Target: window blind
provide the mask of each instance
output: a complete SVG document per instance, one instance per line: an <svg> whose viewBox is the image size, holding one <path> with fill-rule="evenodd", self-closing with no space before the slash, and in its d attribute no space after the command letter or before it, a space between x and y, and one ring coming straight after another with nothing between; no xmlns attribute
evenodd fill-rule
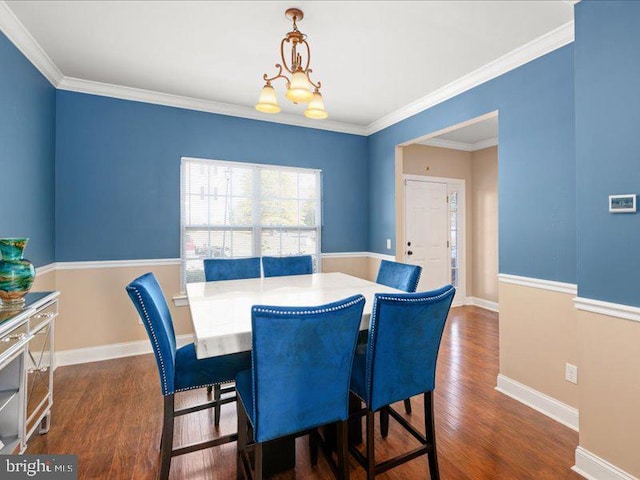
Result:
<svg viewBox="0 0 640 480"><path fill-rule="evenodd" d="M190 282L204 281L203 262L204 258L239 258L264 255L279 256L309 254L313 256L315 268L319 267L321 247L321 171L317 170L201 159L183 158L181 170L181 250L183 285Z"/></svg>

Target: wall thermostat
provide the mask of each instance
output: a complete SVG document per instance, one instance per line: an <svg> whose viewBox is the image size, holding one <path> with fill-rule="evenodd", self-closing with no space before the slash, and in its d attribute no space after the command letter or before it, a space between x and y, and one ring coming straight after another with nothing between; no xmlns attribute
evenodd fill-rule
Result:
<svg viewBox="0 0 640 480"><path fill-rule="evenodd" d="M619 195L609 195L609 212L614 213L632 213L636 212L636 194L623 194Z"/></svg>

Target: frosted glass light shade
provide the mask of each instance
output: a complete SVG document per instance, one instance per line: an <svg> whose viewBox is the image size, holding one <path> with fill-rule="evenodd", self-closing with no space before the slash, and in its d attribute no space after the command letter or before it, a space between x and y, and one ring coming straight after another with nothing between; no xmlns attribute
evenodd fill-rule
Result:
<svg viewBox="0 0 640 480"><path fill-rule="evenodd" d="M277 113L281 111L281 109L278 104L276 94L274 88L270 85L265 85L261 90L258 104L255 105L256 110L266 113Z"/></svg>
<svg viewBox="0 0 640 480"><path fill-rule="evenodd" d="M313 93L313 97L309 103L308 108L304 111L304 115L309 118L314 119L324 119L328 117L328 115L325 109L323 99L321 93L317 91Z"/></svg>
<svg viewBox="0 0 640 480"><path fill-rule="evenodd" d="M306 75L303 71L299 70L293 74L289 88L286 93L286 98L296 103L304 103L308 102L312 99L313 95L310 84Z"/></svg>

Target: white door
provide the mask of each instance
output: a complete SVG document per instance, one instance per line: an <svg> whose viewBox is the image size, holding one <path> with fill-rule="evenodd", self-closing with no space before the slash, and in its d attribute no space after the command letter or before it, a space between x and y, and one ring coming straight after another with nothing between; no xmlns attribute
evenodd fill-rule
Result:
<svg viewBox="0 0 640 480"><path fill-rule="evenodd" d="M412 264L419 265L423 268L418 287L418 291L432 290L443 286L451 282L451 277L448 240L450 235L448 201L448 187L447 183L424 181L405 180L405 262Z"/></svg>

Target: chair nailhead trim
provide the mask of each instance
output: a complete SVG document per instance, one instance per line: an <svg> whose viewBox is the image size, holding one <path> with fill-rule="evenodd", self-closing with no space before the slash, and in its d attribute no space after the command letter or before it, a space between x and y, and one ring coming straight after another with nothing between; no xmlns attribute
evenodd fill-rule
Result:
<svg viewBox="0 0 640 480"><path fill-rule="evenodd" d="M419 284L420 279L421 277L422 269L420 269L418 273L418 275L415 283L413 288L413 292L415 292L416 291Z"/></svg>
<svg viewBox="0 0 640 480"><path fill-rule="evenodd" d="M363 303L367 300L361 296L360 297L347 303L338 306L327 308L305 310L303 311L285 311L266 308L252 307L252 312L261 313L270 313L278 315L296 315L303 314L301 315L318 314L341 310L359 303ZM252 367L251 371L252 377L253 418L257 424L257 405L256 384L257 384L255 376L256 368L254 356L252 354ZM257 429L257 425L254 425L254 429Z"/></svg>
<svg viewBox="0 0 640 480"><path fill-rule="evenodd" d="M415 302L430 301L439 299L445 296L450 293L453 287L439 295L431 297L409 298L400 298L381 296L377 297L381 300L403 301L406 302ZM375 306L374 309L375 311Z"/></svg>
<svg viewBox="0 0 640 480"><path fill-rule="evenodd" d="M338 311L364 301L366 300L362 297L347 303L338 306L327 308L306 310L304 311L286 311L271 309L254 307L253 311L257 313L269 313L281 315L320 314L334 311Z"/></svg>
<svg viewBox="0 0 640 480"><path fill-rule="evenodd" d="M374 350L375 346L373 340L375 337L377 322L377 317L376 312L379 301L374 301L374 305L371 317L370 327L371 331L369 338L369 343L367 351L366 378L367 384L365 393L368 398L365 402L369 407L371 400L371 395L372 391L371 386L371 382L373 375L372 365L370 364L368 352L371 352L371 359L373 359L375 352ZM448 295L455 287L451 287L439 295L430 297L408 298L391 297L378 295L376 300L385 300L409 302L422 302L436 300ZM416 294L407 294L411 296Z"/></svg>
<svg viewBox="0 0 640 480"><path fill-rule="evenodd" d="M182 392L191 390L196 389L204 388L204 387L220 385L232 382L235 380L233 379L229 379L231 380L228 380L212 383L194 386L179 389L175 389L174 392Z"/></svg>
<svg viewBox="0 0 640 480"><path fill-rule="evenodd" d="M138 298L139 302L144 314L145 320L152 334L154 350L155 350L161 365L161 371L163 382L163 395L169 395L174 392L169 392L168 390L165 367L164 362L162 355L153 326L149 318L147 310L143 300L137 288L133 287L128 287L133 290Z"/></svg>

